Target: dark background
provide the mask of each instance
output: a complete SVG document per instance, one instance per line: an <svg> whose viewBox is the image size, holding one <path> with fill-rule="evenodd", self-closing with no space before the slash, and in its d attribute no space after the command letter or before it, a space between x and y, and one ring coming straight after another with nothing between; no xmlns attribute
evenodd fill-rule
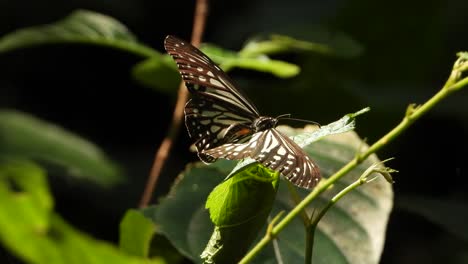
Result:
<svg viewBox="0 0 468 264"><path fill-rule="evenodd" d="M239 1L212 1L204 40L237 51L249 37L262 32L300 32L313 40L315 28L330 32L330 36L344 33L362 46L360 57L340 58L318 55L278 57L299 64L303 73L292 79L281 80L269 75L236 70L231 74L263 112L272 116L286 112L324 124L369 105L373 110L358 120L357 132L371 144L398 123L410 102L422 103L438 91L450 73L456 52L468 49L468 1L436 1L316 1L243 0ZM123 165L129 178L126 183L110 191L105 191L93 185L51 175L51 182L59 213L74 225L98 238L117 241L118 224L125 210L138 204L155 151L166 131L171 117L175 97L144 87L132 79L129 71L141 58L119 51L100 47L73 45L50 45L0 54L0 107L17 109L59 125L97 144L113 159ZM396 157L389 165L400 171L395 177L395 207L390 219L381 263L468 263L467 228L459 223L468 223L467 188L468 148L468 89L444 100L389 146L378 153L381 158ZM111 1L16 1L0 0L0 36L19 28L49 23L61 19L76 9L88 9L112 16L127 26L141 42L163 52L163 39L168 33L190 40L194 1L145 1L141 0ZM162 175L156 196L165 195L172 181L188 161L196 160L196 156L186 150L190 143L186 132L182 131ZM441 222L418 212L423 206L437 216L444 208ZM431 208L433 200L442 201L439 206Z"/></svg>

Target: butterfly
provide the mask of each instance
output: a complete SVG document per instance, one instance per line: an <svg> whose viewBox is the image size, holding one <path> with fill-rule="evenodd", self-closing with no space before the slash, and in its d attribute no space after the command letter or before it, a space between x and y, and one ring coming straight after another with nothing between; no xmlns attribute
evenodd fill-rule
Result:
<svg viewBox="0 0 468 264"><path fill-rule="evenodd" d="M295 142L275 128L279 119L261 115L256 107L233 82L222 69L218 66L206 55L194 46L174 36L169 35L165 38L164 45L166 51L175 60L182 78L192 97L185 106L185 123L190 137L194 140L199 158L206 163L213 163L219 158L231 160L239 160L249 157L269 168L280 172L284 177L295 185L311 190L319 181L321 176L318 166L310 158Z"/></svg>

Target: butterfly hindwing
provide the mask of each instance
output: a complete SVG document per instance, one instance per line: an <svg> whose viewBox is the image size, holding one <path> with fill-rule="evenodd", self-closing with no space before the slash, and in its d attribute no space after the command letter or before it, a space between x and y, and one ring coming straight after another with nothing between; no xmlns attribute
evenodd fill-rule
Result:
<svg viewBox="0 0 468 264"><path fill-rule="evenodd" d="M313 188L319 181L321 176L318 167L300 147L291 139L275 129L270 129L267 136L262 144L262 149L254 154L256 160L271 169L279 171L285 177L294 184L301 187L309 189Z"/></svg>
<svg viewBox="0 0 468 264"><path fill-rule="evenodd" d="M252 134L249 124L251 122L249 118L231 115L229 110L209 100L205 100L201 98L193 98L186 104L185 111L185 123L188 131L191 138L195 140L195 145L200 158L205 162L208 163L214 162L216 159L208 157L202 154L202 151L219 146L228 142L236 142Z"/></svg>

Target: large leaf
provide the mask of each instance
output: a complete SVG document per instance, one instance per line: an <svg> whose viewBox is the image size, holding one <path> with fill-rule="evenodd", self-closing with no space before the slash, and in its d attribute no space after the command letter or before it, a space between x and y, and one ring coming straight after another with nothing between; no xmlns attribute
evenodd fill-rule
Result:
<svg viewBox="0 0 468 264"><path fill-rule="evenodd" d="M15 255L27 263L50 264L73 263L97 263L132 263L136 264L143 263L165 263L160 260L151 260L130 256L120 251L112 245L92 238L76 230L53 212L53 201L49 192L44 171L31 162L21 161L3 161L0 164L0 217L0 242Z"/></svg>
<svg viewBox="0 0 468 264"><path fill-rule="evenodd" d="M0 155L4 156L28 158L47 163L57 165L66 169L68 174L75 177L88 179L104 186L108 186L116 183L121 180L121 173L114 163L109 160L103 152L94 145L87 141L61 128L49 123L45 122L27 114L15 111L4 110L0 112Z"/></svg>
<svg viewBox="0 0 468 264"><path fill-rule="evenodd" d="M390 185L383 179L379 178L371 183L363 186L352 192L342 199L336 206L332 207L320 223L316 232L314 253L313 258L314 263L378 263L383 247L387 222L392 205L393 194ZM236 164L224 161L215 166L199 165L188 167L180 176L170 195L164 199L153 213L154 221L161 226L161 230L182 253L196 262L200 261L199 256L209 238L213 228L208 213L204 208L205 202L212 189L223 180ZM362 150L365 145L353 132L329 136L305 148L306 152L318 163L324 177L328 177L354 157L358 148ZM305 238L305 232L302 222L296 218L279 236L278 242L283 263L300 263L304 260ZM378 159L374 155L328 190L308 208L310 214L314 208L320 208L329 198L352 182L364 172L366 168ZM280 186L271 216L275 215L281 210L290 210L294 205L283 183ZM269 263L276 262L276 255L270 247L253 261L257 263ZM290 129L282 131L291 135L302 132ZM306 191L300 190L304 196ZM249 207L249 202L244 205ZM245 235L240 232L239 236Z"/></svg>
<svg viewBox="0 0 468 264"><path fill-rule="evenodd" d="M55 23L51 24L20 29L4 36L0 40L0 52L7 52L17 49L30 47L47 44L88 44L105 46L125 50L145 57L149 57L160 54L149 47L137 42L133 34L122 24L116 20L108 16L94 12L85 10L77 10L64 19Z"/></svg>

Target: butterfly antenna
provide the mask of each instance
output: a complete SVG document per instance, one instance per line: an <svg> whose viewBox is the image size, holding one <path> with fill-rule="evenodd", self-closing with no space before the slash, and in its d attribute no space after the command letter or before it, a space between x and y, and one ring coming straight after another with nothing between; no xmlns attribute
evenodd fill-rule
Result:
<svg viewBox="0 0 468 264"><path fill-rule="evenodd" d="M321 128L321 125L317 122L309 120L294 118L290 118L291 114L284 114L279 116L275 119L278 119L297 121L306 123L316 125L320 128Z"/></svg>
<svg viewBox="0 0 468 264"><path fill-rule="evenodd" d="M283 119L288 118L292 115L290 114L283 114L278 116L277 115L276 119Z"/></svg>

